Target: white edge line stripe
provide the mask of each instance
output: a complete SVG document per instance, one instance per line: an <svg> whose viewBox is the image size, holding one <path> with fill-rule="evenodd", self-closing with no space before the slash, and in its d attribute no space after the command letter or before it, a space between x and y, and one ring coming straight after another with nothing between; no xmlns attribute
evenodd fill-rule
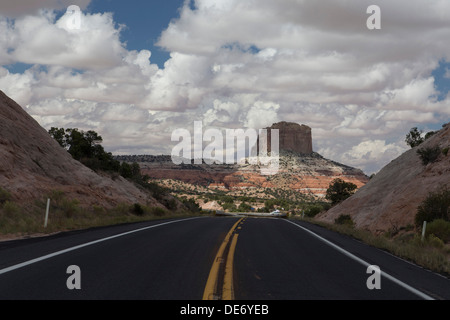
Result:
<svg viewBox="0 0 450 320"><path fill-rule="evenodd" d="M111 236L93 241L83 244L72 247L59 251L43 256L21 263L0 270L0 275L4 274L17 269L36 263L41 261L46 260L59 255L85 247L116 238L146 230L157 227L165 225L194 219L198 219L200 217L195 217L193 218L183 219L179 220L171 221L163 223L142 228Z"/></svg>
<svg viewBox="0 0 450 320"><path fill-rule="evenodd" d="M288 220L284 220L296 226L309 233L320 240L324 242L335 249L339 251L348 257L358 262L366 267L372 265L349 252L317 234L312 231L307 229L300 225ZM414 294L426 300L435 300L435 299L412 287L405 283L386 273L381 270L381 275L409 291Z"/></svg>

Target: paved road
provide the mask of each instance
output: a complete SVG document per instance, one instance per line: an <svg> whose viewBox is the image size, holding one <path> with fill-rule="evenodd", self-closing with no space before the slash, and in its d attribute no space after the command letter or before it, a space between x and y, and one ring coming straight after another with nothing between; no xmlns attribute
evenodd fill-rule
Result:
<svg viewBox="0 0 450 320"><path fill-rule="evenodd" d="M274 299L278 300L333 299L384 299L408 299L428 299L420 293L425 292L432 298L450 299L450 280L425 270L377 249L368 246L349 237L343 236L311 224L296 222L288 222L283 219L247 219L242 225L236 250L235 263L236 284L235 285L236 299ZM372 274L367 273L367 265L377 265L381 271L381 290L368 290L367 281ZM384 272L395 278L393 280L383 277ZM420 292L413 290L418 288Z"/></svg>
<svg viewBox="0 0 450 320"><path fill-rule="evenodd" d="M214 262L220 260L231 265L234 296L235 300L363 299L421 299L425 298L450 299L450 280L420 268L377 249L372 248L352 239L303 222L292 222L284 219L254 218L239 219L231 217L204 217L190 219L166 220L65 233L45 238L0 243L0 300L98 299L105 300L139 299L152 300L201 300L204 296L205 286L212 273ZM381 290L368 290L366 283L369 276L365 262L379 266L382 272ZM233 251L227 246L225 252L228 259L216 257L230 232L235 236ZM69 277L72 284L80 280L81 289L68 290L67 283ZM67 268L72 265L79 266L79 278L73 278L77 273L67 272ZM385 278L384 273L389 274L393 278ZM223 276L223 270L217 274Z"/></svg>

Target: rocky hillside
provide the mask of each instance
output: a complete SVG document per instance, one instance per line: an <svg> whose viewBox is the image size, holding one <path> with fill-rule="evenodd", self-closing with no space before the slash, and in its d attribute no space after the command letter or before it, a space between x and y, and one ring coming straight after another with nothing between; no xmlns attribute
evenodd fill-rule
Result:
<svg viewBox="0 0 450 320"><path fill-rule="evenodd" d="M131 162L137 161L140 165L142 172L153 179L167 179L181 181L188 184L200 186L215 190L220 190L248 195L253 196L264 195L267 188L281 190L291 193L295 193L317 199L323 198L331 182L337 177L361 187L368 181L368 177L360 170L326 159L312 150L312 141L311 128L294 123L280 122L266 129L278 129L280 138L279 151L280 149L279 168L278 173L274 175L263 175L260 166L248 162L231 165L227 164L202 165L188 164L177 165L173 163L170 156L121 156L116 159Z"/></svg>
<svg viewBox="0 0 450 320"><path fill-rule="evenodd" d="M448 124L420 145L406 152L385 167L363 187L356 192L353 196L325 213L321 214L316 218L324 221L331 222L341 215L346 214L352 217L357 227L367 229L373 232L380 232L399 229L409 225L413 225L418 206L427 196L431 192L435 192L446 186L450 188L450 154L449 150L450 144L450 124ZM417 151L438 146L441 151L435 162L424 165Z"/></svg>
<svg viewBox="0 0 450 320"><path fill-rule="evenodd" d="M111 178L107 176L102 176L89 169L73 159L69 153L65 150L30 116L16 103L0 91L0 187L8 191L14 200L23 204L32 203L37 199L41 199L53 191L62 191L67 197L79 200L81 206L91 206L95 205L107 208L122 203L139 203L160 206L149 194L139 189L129 182L121 177Z"/></svg>
<svg viewBox="0 0 450 320"><path fill-rule="evenodd" d="M245 191L257 193L264 192L265 188L276 189L284 189L319 198L323 198L331 182L337 178L354 183L360 188L368 181L368 177L360 170L337 163L324 158L316 153L309 155L301 155L294 153L283 152L280 156L279 172L274 175L262 175L259 166L250 164L222 165L175 165L165 155L158 159L152 156L152 162L139 162L143 173L154 179L169 179L182 181L189 184L228 191Z"/></svg>

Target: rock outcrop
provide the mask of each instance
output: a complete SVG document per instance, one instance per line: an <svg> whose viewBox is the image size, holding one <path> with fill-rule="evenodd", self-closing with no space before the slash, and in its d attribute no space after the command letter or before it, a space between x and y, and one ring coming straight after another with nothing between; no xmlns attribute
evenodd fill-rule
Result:
<svg viewBox="0 0 450 320"><path fill-rule="evenodd" d="M0 91L0 187L8 191L14 200L23 204L32 203L37 199L41 199L53 191L62 191L67 197L79 200L81 206L90 206L95 205L108 208L120 203L138 203L160 205L147 193L142 191L126 180L121 177L113 179L107 176L102 176L89 169L73 159L69 153L65 150L29 115L15 102Z"/></svg>
<svg viewBox="0 0 450 320"><path fill-rule="evenodd" d="M420 145L406 152L386 166L378 173L363 187L357 191L354 195L335 207L317 217L320 220L331 222L342 214L350 215L358 228L363 228L376 233L391 230L398 230L409 225L413 225L418 206L427 197L430 192L435 192L446 186L450 188L450 153L448 149L450 145L450 123ZM442 150L448 150L441 153L435 162L424 165L417 152L418 150L437 146Z"/></svg>
<svg viewBox="0 0 450 320"><path fill-rule="evenodd" d="M265 128L267 131L267 141L261 140L260 142L258 139L258 146L262 145L267 144L267 151L270 152L272 148L271 143L271 133L273 129L277 129L279 133L279 152L284 151L296 153L305 155L309 155L313 153L312 142L312 132L311 128L305 125L300 125L296 123L288 122L281 122L273 124L271 127Z"/></svg>
<svg viewBox="0 0 450 320"><path fill-rule="evenodd" d="M266 188L287 190L319 198L325 197L326 191L333 180L339 178L355 184L361 188L369 179L361 170L346 166L324 158L312 150L312 137L311 130L308 126L285 122L280 122L266 129L278 129L280 138L279 149L279 160L278 173L274 175L264 175L259 165L252 164L247 161L232 165L227 164L201 165L188 164L176 165L172 162L170 156L135 156L131 158L127 156L117 158L123 161L134 161L139 162L143 173L154 179L166 179L177 180L194 185L215 189L219 189L231 191L250 190L264 194Z"/></svg>

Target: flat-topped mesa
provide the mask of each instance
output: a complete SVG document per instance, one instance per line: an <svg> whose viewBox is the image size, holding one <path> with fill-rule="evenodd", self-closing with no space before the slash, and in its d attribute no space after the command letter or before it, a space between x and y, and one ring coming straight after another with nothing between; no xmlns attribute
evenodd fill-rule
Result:
<svg viewBox="0 0 450 320"><path fill-rule="evenodd" d="M271 150L271 129L279 129L279 151L288 151L300 154L309 155L313 153L312 142L312 132L311 128L305 125L300 125L296 123L288 122L284 122L274 123L271 127L265 128L267 131L267 151L270 152ZM264 145L259 143L258 145L260 146ZM265 141L261 141L262 144Z"/></svg>

